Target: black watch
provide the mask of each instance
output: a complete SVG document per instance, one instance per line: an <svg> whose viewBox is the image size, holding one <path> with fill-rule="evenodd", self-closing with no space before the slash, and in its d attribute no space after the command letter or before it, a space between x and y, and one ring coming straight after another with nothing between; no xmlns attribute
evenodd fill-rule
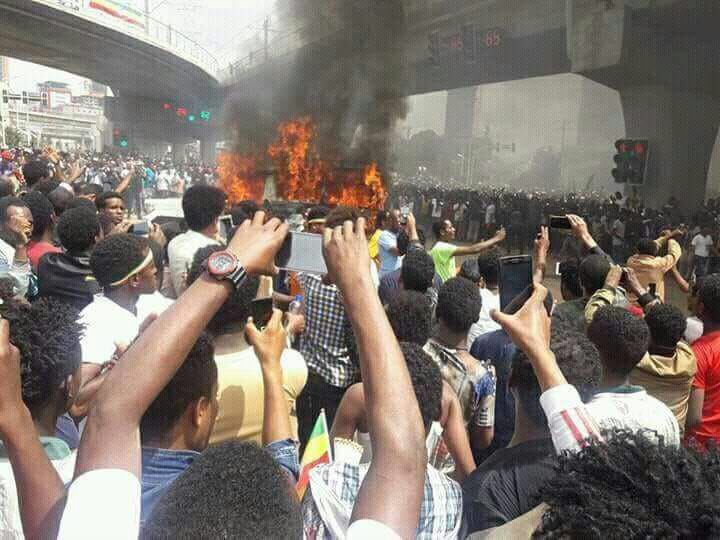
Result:
<svg viewBox="0 0 720 540"><path fill-rule="evenodd" d="M239 262L238 258L232 253L228 251L219 251L211 254L205 262L204 267L210 276L220 281L227 280L231 282L236 290L244 281L247 276L246 270Z"/></svg>

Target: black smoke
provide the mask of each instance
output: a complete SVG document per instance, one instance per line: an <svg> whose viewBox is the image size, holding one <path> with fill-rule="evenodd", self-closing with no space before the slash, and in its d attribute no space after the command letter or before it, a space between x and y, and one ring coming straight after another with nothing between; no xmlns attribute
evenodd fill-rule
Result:
<svg viewBox="0 0 720 540"><path fill-rule="evenodd" d="M320 158L353 163L378 162L382 168L391 164L392 139L396 124L407 114L405 59L406 20L402 0L292 0L284 16L291 19L295 28L301 28L299 38L305 45L283 65L281 60L273 61L275 67L272 80L263 85L272 96L255 91L252 100L244 96L228 108L237 137L269 143L272 139L274 126L281 121L309 115L317 125L316 144Z"/></svg>

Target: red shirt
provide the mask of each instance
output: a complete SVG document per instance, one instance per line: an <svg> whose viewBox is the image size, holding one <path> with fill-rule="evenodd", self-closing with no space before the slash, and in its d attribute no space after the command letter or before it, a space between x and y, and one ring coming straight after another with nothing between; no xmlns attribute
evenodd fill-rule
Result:
<svg viewBox="0 0 720 540"><path fill-rule="evenodd" d="M694 438L703 445L710 439L720 441L720 331L703 336L692 344L692 348L697 360L697 370L692 387L705 390L701 424L692 429L688 430L687 437Z"/></svg>
<svg viewBox="0 0 720 540"><path fill-rule="evenodd" d="M37 271L40 258L47 253L60 253L62 250L46 242L40 242L30 241L27 246L27 255L33 270Z"/></svg>

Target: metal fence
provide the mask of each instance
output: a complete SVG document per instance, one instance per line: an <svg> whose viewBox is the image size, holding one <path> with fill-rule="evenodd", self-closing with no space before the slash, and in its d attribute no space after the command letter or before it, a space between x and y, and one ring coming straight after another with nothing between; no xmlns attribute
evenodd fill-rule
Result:
<svg viewBox="0 0 720 540"><path fill-rule="evenodd" d="M46 5L72 14L132 36L167 50L191 62L217 78L219 73L219 64L216 58L202 46L176 29L141 12L134 13L136 17L123 19L90 7L89 0L32 0L37 3Z"/></svg>

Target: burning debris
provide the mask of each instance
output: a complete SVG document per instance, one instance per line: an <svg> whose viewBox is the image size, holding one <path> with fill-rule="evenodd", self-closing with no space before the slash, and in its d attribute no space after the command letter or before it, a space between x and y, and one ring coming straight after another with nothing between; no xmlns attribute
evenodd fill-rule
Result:
<svg viewBox="0 0 720 540"><path fill-rule="evenodd" d="M260 202L264 197L266 175L261 172L273 163L275 187L278 197L288 201L319 202L332 205L345 205L359 208L378 209L383 207L388 194L376 162L361 166L342 164L337 161L320 160L315 145L315 127L309 117L282 123L278 128L277 140L270 144L264 157L254 158L226 152L219 157L220 187L227 193L230 204L250 199Z"/></svg>
<svg viewBox="0 0 720 540"><path fill-rule="evenodd" d="M238 140L237 148L261 156L253 161L255 169L247 167L243 158L227 160L222 184L233 188L233 181L247 181L249 186L228 191L232 201L239 195L260 193L253 179L252 171L273 167L278 196L287 200L376 208L383 207L387 189L382 172L387 171L391 163L391 147L396 125L406 114L406 81L404 69L405 17L402 0L293 0L293 19L301 30L301 41L306 45L298 51L290 66L275 73L284 80L275 80L253 100L246 91L236 104L230 104L231 126Z"/></svg>

